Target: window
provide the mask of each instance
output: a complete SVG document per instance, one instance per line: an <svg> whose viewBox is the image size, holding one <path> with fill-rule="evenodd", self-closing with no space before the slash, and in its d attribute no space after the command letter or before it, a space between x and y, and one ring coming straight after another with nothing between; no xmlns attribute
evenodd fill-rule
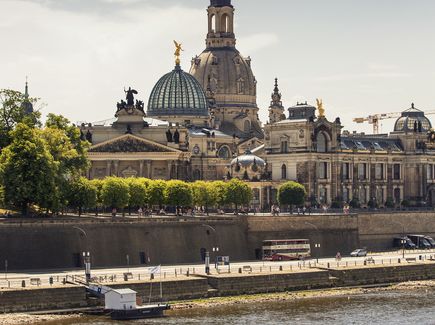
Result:
<svg viewBox="0 0 435 325"><path fill-rule="evenodd" d="M227 33L229 30L229 22L228 15L224 14L221 18L221 30L222 32Z"/></svg>
<svg viewBox="0 0 435 325"><path fill-rule="evenodd" d="M399 204L401 201L401 192L400 188L395 188L394 191L394 198L395 202Z"/></svg>
<svg viewBox="0 0 435 325"><path fill-rule="evenodd" d="M346 180L350 179L350 164L348 163L342 163L341 166L341 171L342 179Z"/></svg>
<svg viewBox="0 0 435 325"><path fill-rule="evenodd" d="M377 187L376 190L376 200L378 204L383 204L383 201L384 191L382 187Z"/></svg>
<svg viewBox="0 0 435 325"><path fill-rule="evenodd" d="M195 169L193 173L193 176L194 180L199 180L201 179L201 175L200 170L196 169Z"/></svg>
<svg viewBox="0 0 435 325"><path fill-rule="evenodd" d="M359 191L359 199L360 203L366 203L366 199L367 195L366 192L367 192L365 188L360 188Z"/></svg>
<svg viewBox="0 0 435 325"><path fill-rule="evenodd" d="M222 159L229 159L231 156L229 148L227 146L223 146L219 149L218 153L218 157Z"/></svg>
<svg viewBox="0 0 435 325"><path fill-rule="evenodd" d="M393 167L393 179L396 180L400 180L401 178L400 164L394 164Z"/></svg>
<svg viewBox="0 0 435 325"><path fill-rule="evenodd" d="M327 152L327 139L324 133L320 132L319 132L316 139L317 143L317 152Z"/></svg>
<svg viewBox="0 0 435 325"><path fill-rule="evenodd" d="M432 180L434 179L433 166L432 164L428 164L427 167L427 180Z"/></svg>
<svg viewBox="0 0 435 325"><path fill-rule="evenodd" d="M376 180L380 180L384 179L384 165L380 163L376 163L378 164L375 164L375 178Z"/></svg>
<svg viewBox="0 0 435 325"><path fill-rule="evenodd" d="M281 141L281 153L287 153L288 151L288 142L286 141Z"/></svg>
<svg viewBox="0 0 435 325"><path fill-rule="evenodd" d="M285 164L283 164L281 168L281 178L283 179L287 179L287 168Z"/></svg>
<svg viewBox="0 0 435 325"><path fill-rule="evenodd" d="M363 180L367 179L367 164L365 163L359 163L358 166L358 178L359 180Z"/></svg>
<svg viewBox="0 0 435 325"><path fill-rule="evenodd" d="M348 202L349 200L349 192L347 187L343 187L342 194L342 199L344 202Z"/></svg>
<svg viewBox="0 0 435 325"><path fill-rule="evenodd" d="M327 162L319 162L318 165L318 178L321 179L326 179L328 178L328 174L327 169L328 166Z"/></svg>

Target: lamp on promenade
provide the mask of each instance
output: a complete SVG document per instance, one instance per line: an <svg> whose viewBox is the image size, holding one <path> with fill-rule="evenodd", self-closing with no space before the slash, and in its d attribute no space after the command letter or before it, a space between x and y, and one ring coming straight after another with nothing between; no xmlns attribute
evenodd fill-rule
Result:
<svg viewBox="0 0 435 325"><path fill-rule="evenodd" d="M85 239L85 249L82 253L84 263L85 267L85 273L86 281L89 282L91 278L91 257L90 253L88 249L87 234L85 230L80 227L76 226L73 226L73 228L78 230L84 235Z"/></svg>
<svg viewBox="0 0 435 325"><path fill-rule="evenodd" d="M215 255L215 260L218 260L217 259L217 255L219 251L219 247L217 243L217 233L215 228L209 225L205 224L201 224L201 226L208 228L212 230L214 234L214 244L212 248L212 250ZM210 252L207 250L205 253L205 270L206 274L209 274L210 272ZM209 231L207 231L207 234L209 234ZM215 268L216 266L216 261L215 262Z"/></svg>
<svg viewBox="0 0 435 325"><path fill-rule="evenodd" d="M319 230L317 226L309 222L305 222L303 223L311 226L315 228L318 233L319 231ZM320 252L320 247L321 247L320 243L314 243L314 248L318 249ZM316 254L316 259L318 264L318 260L319 254Z"/></svg>
<svg viewBox="0 0 435 325"><path fill-rule="evenodd" d="M397 221L390 221L401 226L402 228L402 236L401 240L402 248L402 257L405 258L405 246L406 242L405 235L405 226L401 223Z"/></svg>

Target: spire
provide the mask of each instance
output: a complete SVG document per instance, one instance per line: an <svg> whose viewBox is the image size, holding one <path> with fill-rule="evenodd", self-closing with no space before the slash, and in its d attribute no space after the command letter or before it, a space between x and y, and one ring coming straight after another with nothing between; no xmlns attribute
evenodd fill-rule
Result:
<svg viewBox="0 0 435 325"><path fill-rule="evenodd" d="M207 48L220 48L225 47L234 48L236 43L234 31L234 8L231 3L231 0L211 0L210 5L207 10L208 14L208 32L206 42Z"/></svg>
<svg viewBox="0 0 435 325"><path fill-rule="evenodd" d="M25 114L28 115L32 113L33 113L33 105L30 101L29 99L28 84L28 78L26 75L25 91L24 96L24 100L21 107L23 108Z"/></svg>
<svg viewBox="0 0 435 325"><path fill-rule="evenodd" d="M278 84L278 80L276 77L275 80L274 90L271 96L272 100L271 103L271 107L283 107L281 99L282 97L281 93L279 91Z"/></svg>

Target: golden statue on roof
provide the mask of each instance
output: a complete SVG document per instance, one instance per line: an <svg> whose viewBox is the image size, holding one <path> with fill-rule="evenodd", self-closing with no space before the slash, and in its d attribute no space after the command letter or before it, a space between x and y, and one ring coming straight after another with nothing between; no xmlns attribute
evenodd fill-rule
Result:
<svg viewBox="0 0 435 325"><path fill-rule="evenodd" d="M175 59L175 61L176 65L180 65L180 57L181 51L185 51L182 48L182 44L174 40L174 43L176 48L174 53Z"/></svg>
<svg viewBox="0 0 435 325"><path fill-rule="evenodd" d="M325 109L323 107L323 100L321 99L316 99L317 105L317 109L319 112L319 117L325 117Z"/></svg>

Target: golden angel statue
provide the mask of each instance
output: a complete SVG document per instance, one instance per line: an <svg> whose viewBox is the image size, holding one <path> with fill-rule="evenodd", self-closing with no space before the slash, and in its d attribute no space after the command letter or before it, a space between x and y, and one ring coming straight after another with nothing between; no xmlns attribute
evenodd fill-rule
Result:
<svg viewBox="0 0 435 325"><path fill-rule="evenodd" d="M181 51L185 51L182 48L182 44L177 42L177 41L174 40L174 43L176 48L174 54L175 58L177 59L175 61L177 66L178 65L180 64L180 57Z"/></svg>
<svg viewBox="0 0 435 325"><path fill-rule="evenodd" d="M322 99L316 99L317 105L317 109L319 112L319 117L324 117L325 115L325 109L323 107L323 103Z"/></svg>

